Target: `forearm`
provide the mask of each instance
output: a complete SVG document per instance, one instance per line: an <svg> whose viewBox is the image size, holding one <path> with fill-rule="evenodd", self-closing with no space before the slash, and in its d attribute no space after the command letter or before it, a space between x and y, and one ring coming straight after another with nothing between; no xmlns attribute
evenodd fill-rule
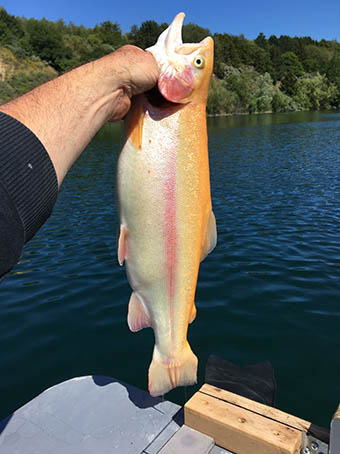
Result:
<svg viewBox="0 0 340 454"><path fill-rule="evenodd" d="M119 119L121 112L129 109L129 99L135 92L130 80L129 66L132 62L127 57L127 53L132 54L130 45L128 49L124 48L114 53L93 62L89 63L59 77L0 107L0 111L12 116L28 127L40 140L45 147L54 165L60 186L68 170L95 134L106 121ZM133 49L137 56L145 55L144 51Z"/></svg>
<svg viewBox="0 0 340 454"><path fill-rule="evenodd" d="M132 46L123 46L121 49L103 58L82 66L43 85L20 97L0 107L0 138L0 246L0 278L19 260L24 243L30 240L41 226L51 214L60 186L68 170L101 126L107 121L115 121L124 117L130 108L130 97L150 89L156 84L158 77L158 66L152 54Z"/></svg>

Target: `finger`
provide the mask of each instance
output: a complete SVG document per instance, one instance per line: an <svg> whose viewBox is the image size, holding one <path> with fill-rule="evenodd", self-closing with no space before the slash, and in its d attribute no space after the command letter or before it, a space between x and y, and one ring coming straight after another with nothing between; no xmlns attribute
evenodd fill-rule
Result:
<svg viewBox="0 0 340 454"><path fill-rule="evenodd" d="M140 59L137 60L138 70L138 75L135 71L134 78L136 80L132 80L132 95L136 95L144 92L149 90L154 87L157 83L159 75L159 68L156 60L154 56L150 52L146 51L142 51L142 54L140 54Z"/></svg>

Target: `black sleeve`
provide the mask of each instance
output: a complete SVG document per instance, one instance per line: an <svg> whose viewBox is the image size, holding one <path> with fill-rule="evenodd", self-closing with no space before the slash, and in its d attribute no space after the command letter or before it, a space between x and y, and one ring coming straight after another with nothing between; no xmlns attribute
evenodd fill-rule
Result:
<svg viewBox="0 0 340 454"><path fill-rule="evenodd" d="M24 125L10 116L0 112L0 279L17 263L21 256L24 244L32 238L51 213L57 197L58 189L57 179L54 167L46 150L37 137Z"/></svg>

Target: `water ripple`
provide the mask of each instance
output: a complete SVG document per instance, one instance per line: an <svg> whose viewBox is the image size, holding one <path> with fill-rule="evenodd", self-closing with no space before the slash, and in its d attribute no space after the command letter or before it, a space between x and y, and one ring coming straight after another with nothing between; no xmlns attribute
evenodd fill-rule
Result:
<svg viewBox="0 0 340 454"><path fill-rule="evenodd" d="M339 394L340 359L334 353L340 348L339 327L340 275L340 113L300 113L209 119L209 141L213 205L218 225L218 243L216 249L201 265L196 296L198 315L189 330L189 338L193 349L200 359L199 380L204 381L204 365L209 353L214 352L241 365L269 359L273 362L279 383L278 407L327 427ZM131 292L123 269L118 266L116 248L117 214L115 203L115 169L120 137L120 129L110 124L93 141L69 174L61 190L53 215L39 233L26 247L21 261L1 285L0 342L2 357L0 368L1 418L52 384L76 375L99 373L119 378L143 388L147 386L147 367L152 353L153 337L150 329L132 335L126 325L127 305ZM168 398L182 402L183 395L175 390ZM309 403L313 394L313 407Z"/></svg>

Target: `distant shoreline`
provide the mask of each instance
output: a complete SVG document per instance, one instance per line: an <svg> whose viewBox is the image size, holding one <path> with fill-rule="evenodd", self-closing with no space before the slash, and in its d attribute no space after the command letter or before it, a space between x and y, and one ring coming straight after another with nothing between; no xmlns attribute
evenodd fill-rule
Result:
<svg viewBox="0 0 340 454"><path fill-rule="evenodd" d="M257 115L264 114L273 114L276 112L270 111L267 111L263 112L255 112L251 113L247 112L231 113L225 113L211 114L207 114L207 117L216 117L235 116ZM296 112L298 112L297 110Z"/></svg>
<svg viewBox="0 0 340 454"><path fill-rule="evenodd" d="M308 112L315 112L313 113L319 112L340 113L340 109L335 109L325 110L298 110L292 111L278 112L270 111L260 112L256 112L248 113L250 112L229 113L207 114L207 117L211 118L218 117L222 117L241 116L256 115L271 114L275 115L276 114L287 114L291 113Z"/></svg>

